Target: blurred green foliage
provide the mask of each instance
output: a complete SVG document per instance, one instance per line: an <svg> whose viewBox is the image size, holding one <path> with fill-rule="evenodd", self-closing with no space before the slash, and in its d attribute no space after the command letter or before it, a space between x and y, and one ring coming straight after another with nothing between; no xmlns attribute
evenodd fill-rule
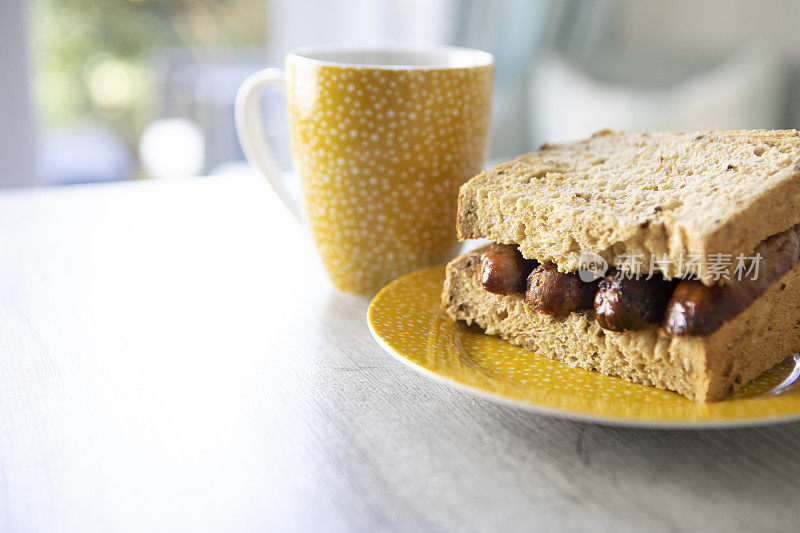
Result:
<svg viewBox="0 0 800 533"><path fill-rule="evenodd" d="M34 62L34 92L40 123L45 127L59 127L83 122L102 121L111 124L127 141L134 143L146 119L148 105L155 85L149 63L151 48L161 46L185 46L190 47L256 45L265 43L265 0L33 0L31 14Z"/></svg>

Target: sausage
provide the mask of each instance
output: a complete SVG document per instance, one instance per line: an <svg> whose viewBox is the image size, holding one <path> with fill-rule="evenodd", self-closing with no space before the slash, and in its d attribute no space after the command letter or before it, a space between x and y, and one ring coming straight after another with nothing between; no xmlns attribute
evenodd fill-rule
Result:
<svg viewBox="0 0 800 533"><path fill-rule="evenodd" d="M755 250L762 256L757 279L734 280L725 285L706 286L696 280L685 280L680 282L667 306L662 326L666 333L676 335L697 336L706 335L716 330L723 324L737 315L768 289L770 285L779 279L800 260L800 238L793 228L769 238Z"/></svg>
<svg viewBox="0 0 800 533"><path fill-rule="evenodd" d="M678 285L667 307L662 326L665 332L674 335L706 335L716 330L726 321L740 312L754 297L750 290L731 290L730 285L726 286L716 285L709 287L696 280L683 280Z"/></svg>
<svg viewBox="0 0 800 533"><path fill-rule="evenodd" d="M648 280L643 278L636 279L625 275L621 272L616 271L609 274L600 281L598 290L594 300L594 304L597 320L604 329L617 332L629 330L639 330L661 321L675 286L673 282L666 281L660 277L655 277Z"/></svg>
<svg viewBox="0 0 800 533"><path fill-rule="evenodd" d="M493 293L506 295L525 292L527 275L538 263L533 260L526 260L514 245L498 244L492 244L482 253L479 270L479 278L485 290Z"/></svg>
<svg viewBox="0 0 800 533"><path fill-rule="evenodd" d="M557 266L553 263L545 263L535 268L528 277L525 302L535 310L554 315L563 315L574 311L591 308L595 293L597 289L597 282L583 282L576 273L562 273L557 270Z"/></svg>

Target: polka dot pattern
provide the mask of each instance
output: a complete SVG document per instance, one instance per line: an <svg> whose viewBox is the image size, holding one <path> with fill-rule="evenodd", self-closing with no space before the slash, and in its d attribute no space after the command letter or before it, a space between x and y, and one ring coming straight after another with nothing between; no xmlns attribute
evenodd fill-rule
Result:
<svg viewBox="0 0 800 533"><path fill-rule="evenodd" d="M408 274L391 283L376 295L369 307L368 320L373 332L389 351L402 359L443 379L527 408L559 412L583 418L624 423L699 426L705 424L737 424L800 416L799 356L791 357L725 401L709 404L696 404L677 394L572 367L510 344L499 338L486 335L478 328L455 323L440 310L439 304L444 275L444 267L435 267Z"/></svg>
<svg viewBox="0 0 800 533"><path fill-rule="evenodd" d="M454 226L458 187L481 170L486 157L491 110L492 67L396 69L289 62L287 66L287 94L294 165L302 180L309 223L323 261L336 287L351 292L370 295L398 275L445 260L456 241Z"/></svg>

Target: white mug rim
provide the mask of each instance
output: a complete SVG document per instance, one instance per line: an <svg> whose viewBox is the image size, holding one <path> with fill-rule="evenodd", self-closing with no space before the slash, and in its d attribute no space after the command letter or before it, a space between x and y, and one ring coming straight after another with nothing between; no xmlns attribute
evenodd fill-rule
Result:
<svg viewBox="0 0 800 533"><path fill-rule="evenodd" d="M494 58L491 53L481 50L466 47L439 45L372 44L353 45L337 44L303 46L289 51L286 56L286 62L307 63L322 66L355 69L404 70L449 70L478 68L494 65ZM352 61L341 61L329 58L323 59L313 56L326 55L337 55L358 54L361 53L386 54L410 54L452 58L460 55L462 61L453 63L439 62L428 64L411 64L371 63Z"/></svg>

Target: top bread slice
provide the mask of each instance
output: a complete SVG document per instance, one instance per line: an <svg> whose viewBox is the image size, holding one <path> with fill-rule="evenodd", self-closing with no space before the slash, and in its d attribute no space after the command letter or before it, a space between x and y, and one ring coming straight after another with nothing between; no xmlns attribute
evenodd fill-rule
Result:
<svg viewBox="0 0 800 533"><path fill-rule="evenodd" d="M524 257L556 263L562 272L578 271L581 251L596 252L613 266L632 254L644 256L641 272L650 272L650 255L658 258L652 265L668 279L679 277L679 265L688 257L697 256L700 280L710 286L715 280L708 268L709 257L718 254L730 255L734 263L738 254L751 254L759 242L800 222L800 132L794 130L710 131L685 134L670 132L598 132L586 141L555 145L545 144L537 151L500 164L471 179L460 189L457 226L460 238L486 238L498 243L517 244Z"/></svg>

